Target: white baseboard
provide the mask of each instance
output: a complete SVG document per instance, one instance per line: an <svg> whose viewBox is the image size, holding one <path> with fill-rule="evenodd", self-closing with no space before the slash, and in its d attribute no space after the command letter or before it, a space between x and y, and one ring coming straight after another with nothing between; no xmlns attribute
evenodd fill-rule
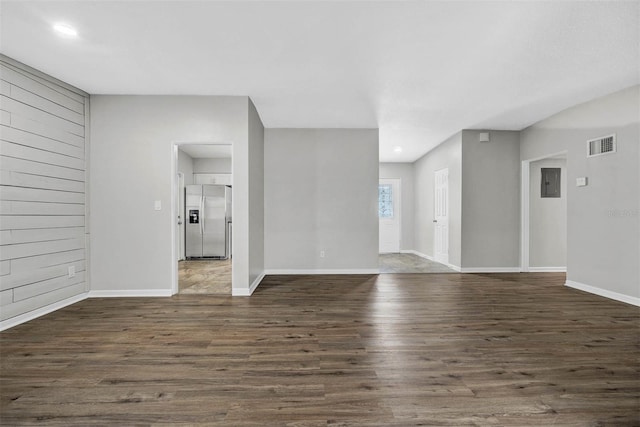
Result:
<svg viewBox="0 0 640 427"><path fill-rule="evenodd" d="M258 276L250 286L249 288L245 289L232 288L232 296L251 296L256 289L264 278L266 274L263 272Z"/></svg>
<svg viewBox="0 0 640 427"><path fill-rule="evenodd" d="M0 322L0 332L8 329L58 310L81 301L87 299L87 293L82 293L84 294L77 295L37 309L11 318Z"/></svg>
<svg viewBox="0 0 640 427"><path fill-rule="evenodd" d="M520 267L464 267L459 270L463 273L520 273L521 271Z"/></svg>
<svg viewBox="0 0 640 427"><path fill-rule="evenodd" d="M265 271L265 275L362 275L379 274L379 269L271 269Z"/></svg>
<svg viewBox="0 0 640 427"><path fill-rule="evenodd" d="M640 306L640 298L634 297L600 288L569 280L568 279L564 285L573 288L590 293L607 298L626 303L637 306Z"/></svg>
<svg viewBox="0 0 640 427"><path fill-rule="evenodd" d="M528 268L528 272L565 272L567 271L566 266L564 267L530 267Z"/></svg>
<svg viewBox="0 0 640 427"><path fill-rule="evenodd" d="M93 290L89 292L88 297L91 298L110 298L123 297L127 298L140 297L171 297L172 293L171 289L151 289L147 290Z"/></svg>

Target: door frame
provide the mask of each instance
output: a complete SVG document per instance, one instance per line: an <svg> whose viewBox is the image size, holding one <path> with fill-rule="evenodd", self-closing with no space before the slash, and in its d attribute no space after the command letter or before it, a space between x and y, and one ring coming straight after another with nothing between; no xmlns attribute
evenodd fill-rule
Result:
<svg viewBox="0 0 640 427"><path fill-rule="evenodd" d="M433 191L434 199L433 225L434 223L433 232L433 259L434 261L445 265L449 265L449 216L450 208L449 185L449 168L445 167L434 171L434 184ZM436 203L437 193L436 188L437 182L436 175L444 171L447 171L446 201L447 223L447 231L446 235L447 243L447 252L445 260L438 258L436 225Z"/></svg>
<svg viewBox="0 0 640 427"><path fill-rule="evenodd" d="M177 256L178 261L185 260L185 222L183 206L184 200L184 196L180 193L184 193L184 173L181 172L177 172L176 203L176 209L178 212L174 220L180 217L181 224L178 224L178 228L176 237L179 241L177 246L178 248L178 252ZM182 198L183 203L180 202Z"/></svg>
<svg viewBox="0 0 640 427"><path fill-rule="evenodd" d="M530 171L531 163L537 161L560 155L568 155L568 150L564 150L558 152L546 154L541 156L521 161L521 227L520 268L522 272L530 272L530 185ZM567 195L567 204L568 202L568 193Z"/></svg>
<svg viewBox="0 0 640 427"><path fill-rule="evenodd" d="M172 279L171 294L176 295L179 291L178 262L176 250L177 216L178 212L177 207L177 202L176 198L179 197L177 189L178 185L178 151L180 146L189 145L230 145L232 153L232 175L233 173L233 167L234 147L233 143L227 142L173 142L171 146L171 199L171 224L170 228L171 238L171 275ZM232 273L232 295L233 293L233 275L234 263L231 263ZM235 211L235 198L232 198L232 211ZM235 246L235 242L232 241L232 246ZM232 239L235 237L232 234Z"/></svg>
<svg viewBox="0 0 640 427"><path fill-rule="evenodd" d="M379 178L378 183L380 186L381 181L393 181L392 185L397 184L397 195L394 189L394 200L397 200L397 209L394 213L394 217L397 217L398 223L398 253L400 253L402 249L402 205L401 207L402 200L401 196L402 190L402 182L401 178ZM378 237L380 242L380 232L378 227ZM378 245L378 250L379 254L384 252L380 252L380 245ZM378 226L381 219L378 216Z"/></svg>

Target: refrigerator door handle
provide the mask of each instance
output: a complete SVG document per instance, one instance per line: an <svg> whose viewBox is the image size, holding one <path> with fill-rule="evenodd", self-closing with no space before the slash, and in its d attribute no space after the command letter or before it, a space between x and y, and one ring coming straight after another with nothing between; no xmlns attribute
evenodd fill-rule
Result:
<svg viewBox="0 0 640 427"><path fill-rule="evenodd" d="M204 233L204 217L205 219L204 211L204 207L205 205L204 200L204 196L201 196L200 199L200 234L203 235Z"/></svg>

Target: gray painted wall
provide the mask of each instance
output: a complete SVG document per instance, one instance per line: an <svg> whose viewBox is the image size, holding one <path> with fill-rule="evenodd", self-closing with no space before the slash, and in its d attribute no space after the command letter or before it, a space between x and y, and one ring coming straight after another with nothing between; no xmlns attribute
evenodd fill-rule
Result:
<svg viewBox="0 0 640 427"><path fill-rule="evenodd" d="M257 285L256 280L261 278L265 270L264 255L264 225L265 219L264 214L265 210L264 203L264 128L259 115L252 101L248 99L248 142L249 156L248 160L249 184L249 235L251 239L249 243L249 284ZM243 189L234 186L234 190L238 191Z"/></svg>
<svg viewBox="0 0 640 427"><path fill-rule="evenodd" d="M416 251L429 256L434 256L434 172L444 168L449 168L449 263L459 267L461 263L461 221L462 215L461 211L462 183L462 133L457 133L415 162L414 169L415 214L414 219L414 247Z"/></svg>
<svg viewBox="0 0 640 427"><path fill-rule="evenodd" d="M545 159L530 163L529 217L529 267L566 267L567 217L567 178L566 159ZM560 198L541 198L541 168L561 168L561 175Z"/></svg>
<svg viewBox="0 0 640 427"><path fill-rule="evenodd" d="M640 298L640 201L640 155L639 148L640 85L571 108L535 124L521 132L521 160L541 158L567 149L567 175L568 180L567 197L567 280L634 298ZM586 140L613 133L617 134L618 151L614 154L590 158L586 158ZM575 187L577 177L588 177L589 185L585 187Z"/></svg>
<svg viewBox="0 0 640 427"><path fill-rule="evenodd" d="M232 158L197 158L193 160L193 173L232 173Z"/></svg>
<svg viewBox="0 0 640 427"><path fill-rule="evenodd" d="M479 130L463 130L462 138L462 268L518 268L520 264L520 160L519 131L490 131L490 142L479 143Z"/></svg>
<svg viewBox="0 0 640 427"><path fill-rule="evenodd" d="M316 271L355 270L378 270L378 228L377 205L378 167L378 129L265 129L265 266L267 270L312 270ZM325 258L320 257L320 250L325 250Z"/></svg>
<svg viewBox="0 0 640 427"><path fill-rule="evenodd" d="M248 97L184 96L92 96L91 132L92 144L91 159L93 164L91 185L92 237L92 291L101 291L106 294L170 292L174 259L171 255L171 224L172 152L174 143L186 142L197 143L233 143L234 155L234 247L233 292L248 293L250 281L249 268L249 190ZM162 200L162 211L154 211L154 200Z"/></svg>
<svg viewBox="0 0 640 427"><path fill-rule="evenodd" d="M181 150L178 150L178 172L184 173L184 181L185 185L189 185L193 184L194 163L194 159L186 153Z"/></svg>
<svg viewBox="0 0 640 427"><path fill-rule="evenodd" d="M397 178L401 180L401 234L400 250L414 250L414 170L413 163L380 163L379 168L379 179L386 179Z"/></svg>

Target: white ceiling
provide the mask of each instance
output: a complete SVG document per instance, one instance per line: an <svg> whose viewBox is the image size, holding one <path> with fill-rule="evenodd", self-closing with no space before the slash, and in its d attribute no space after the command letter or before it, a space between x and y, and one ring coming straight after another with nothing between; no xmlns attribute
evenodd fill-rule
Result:
<svg viewBox="0 0 640 427"><path fill-rule="evenodd" d="M249 95L255 103L266 127L309 127L380 128L380 161L413 161L462 128L518 130L570 106L639 83L639 2L561 1L123 1L1 1L1 52L93 94L166 94ZM71 40L56 36L50 28L58 21L76 26L80 37ZM394 153L395 146L402 147L402 153Z"/></svg>
<svg viewBox="0 0 640 427"><path fill-rule="evenodd" d="M193 158L232 158L232 145L212 144L180 144L179 149Z"/></svg>

